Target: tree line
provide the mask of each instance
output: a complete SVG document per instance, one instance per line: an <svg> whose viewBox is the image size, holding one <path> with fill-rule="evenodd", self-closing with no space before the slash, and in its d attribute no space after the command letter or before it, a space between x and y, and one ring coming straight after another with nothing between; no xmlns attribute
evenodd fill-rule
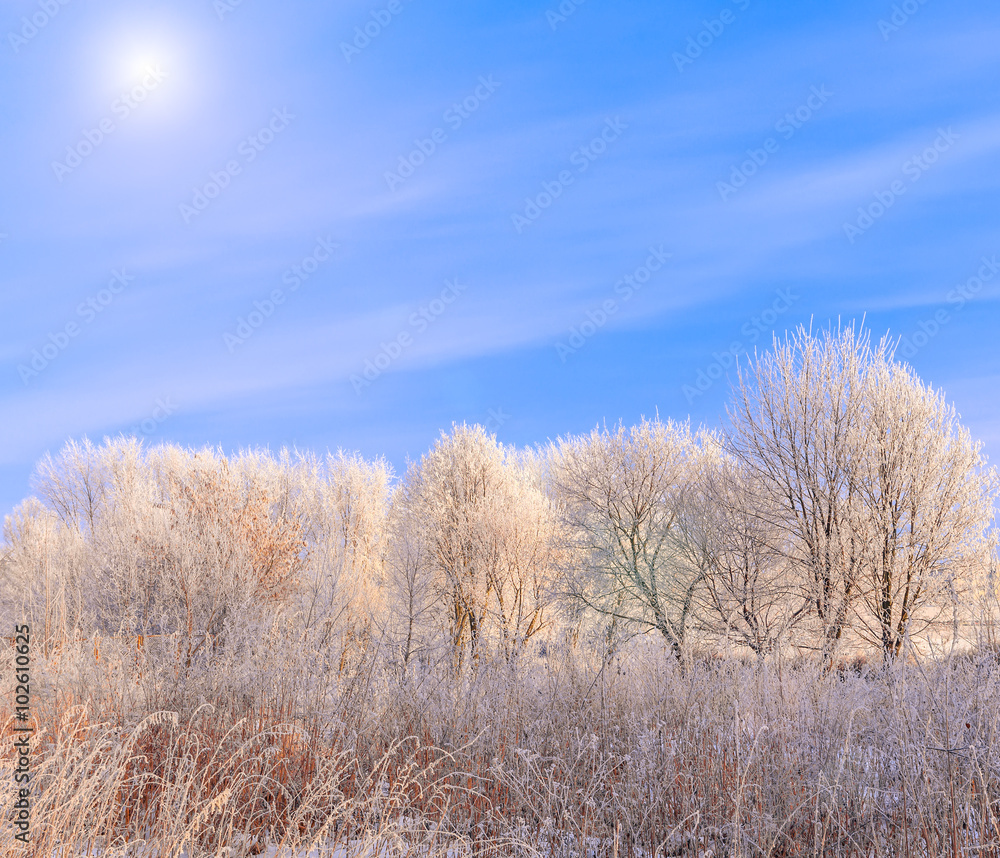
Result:
<svg viewBox="0 0 1000 858"><path fill-rule="evenodd" d="M6 518L0 571L4 612L29 619L48 645L92 634L168 640L178 664L189 670L278 614L331 655L326 668L342 670L362 653L378 652L403 674L443 662L456 671L483 663L514 664L533 646L573 645L586 635L610 658L625 639L639 633L659 634L679 661L704 652L734 651L762 658L784 649L815 653L827 667L845 650L867 650L890 662L910 643L920 647L992 631L997 547L995 517L1000 481L950 403L894 356L892 342L849 327L815 333L800 327L738 371L723 428L713 431L659 418L562 437L528 450L504 445L481 426L455 425L397 479L387 461L346 454L250 451L228 457L216 450L144 445L134 438L72 442L37 465L31 496Z"/></svg>

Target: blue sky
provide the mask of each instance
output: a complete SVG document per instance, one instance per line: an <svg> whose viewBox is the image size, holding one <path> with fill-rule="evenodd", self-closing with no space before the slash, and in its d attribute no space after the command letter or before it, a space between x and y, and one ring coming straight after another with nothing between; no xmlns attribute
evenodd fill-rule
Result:
<svg viewBox="0 0 1000 858"><path fill-rule="evenodd" d="M872 331L906 337L907 357L926 381L944 388L988 453L1000 453L1000 350L997 346L1000 242L1000 15L984 2L765 3L760 0L466 4L413 0L338 3L184 0L142 3L8 0L0 10L0 176L0 513L28 494L33 462L69 439L137 431L151 443L349 449L386 456L399 470L454 421L487 422L502 441L523 445L653 413L719 426L728 396L727 364L790 327L865 318Z"/></svg>

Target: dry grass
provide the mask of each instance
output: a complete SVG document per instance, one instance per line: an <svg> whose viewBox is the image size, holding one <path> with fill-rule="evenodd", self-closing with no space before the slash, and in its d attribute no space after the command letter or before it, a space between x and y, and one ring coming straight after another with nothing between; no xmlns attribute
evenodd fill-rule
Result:
<svg viewBox="0 0 1000 858"><path fill-rule="evenodd" d="M811 664L747 664L736 660L695 663L682 670L647 640L601 670L578 649L548 651L514 671L505 665L482 665L457 677L442 666L402 680L372 657L307 706L292 705L286 688L198 704L197 684L172 693L173 711L147 709L154 701L126 667L103 655L105 686L94 684L88 700L70 697L71 677L94 676L92 646L84 643L51 659L38 686L32 850L33 855L116 855L209 856L257 854L269 846L289 855L319 847L403 851L408 846L422 854L516 855L915 856L1000 855L1000 670L994 656L899 664L887 671L818 673ZM308 686L308 671L282 655L292 685ZM12 828L0 833L0 854L19 854ZM115 687L113 678L138 690L129 697Z"/></svg>

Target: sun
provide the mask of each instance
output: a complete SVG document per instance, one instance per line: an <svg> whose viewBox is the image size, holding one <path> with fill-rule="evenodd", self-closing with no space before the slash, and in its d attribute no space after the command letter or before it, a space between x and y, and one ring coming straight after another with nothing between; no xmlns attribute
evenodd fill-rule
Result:
<svg viewBox="0 0 1000 858"><path fill-rule="evenodd" d="M205 68L200 31L166 9L154 14L147 11L134 10L115 20L107 21L87 39L80 41L79 74L74 82L82 102L87 104L87 116L111 112L119 121L135 113L137 134L141 124L162 131L174 129L203 106L201 83Z"/></svg>
<svg viewBox="0 0 1000 858"><path fill-rule="evenodd" d="M163 65L163 55L161 51L147 49L132 53L124 65L124 73L127 80L132 81Z"/></svg>

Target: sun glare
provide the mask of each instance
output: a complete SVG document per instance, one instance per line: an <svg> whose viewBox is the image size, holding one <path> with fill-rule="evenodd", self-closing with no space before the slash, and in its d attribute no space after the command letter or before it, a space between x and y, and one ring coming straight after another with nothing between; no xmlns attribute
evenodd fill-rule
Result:
<svg viewBox="0 0 1000 858"><path fill-rule="evenodd" d="M164 65L162 51L152 50L144 50L133 53L124 65L124 75L126 83L131 83L159 67Z"/></svg>

